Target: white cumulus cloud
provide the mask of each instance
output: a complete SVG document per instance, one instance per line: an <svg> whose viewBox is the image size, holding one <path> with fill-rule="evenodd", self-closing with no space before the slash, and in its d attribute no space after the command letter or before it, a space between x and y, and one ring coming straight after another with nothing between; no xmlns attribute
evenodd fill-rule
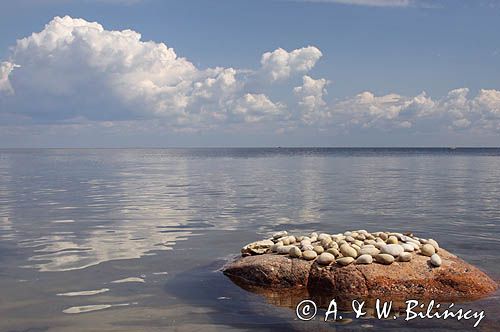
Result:
<svg viewBox="0 0 500 332"><path fill-rule="evenodd" d="M301 116L302 121L309 124L319 120L328 115L328 113L324 111L327 104L323 99L327 92L326 86L328 85L329 81L325 79L314 79L309 76L303 75L303 85L294 88L294 93L299 99L299 105L302 109Z"/></svg>
<svg viewBox="0 0 500 332"><path fill-rule="evenodd" d="M0 93L12 94L13 90L9 80L9 76L16 66L13 63L5 61L0 63Z"/></svg>
<svg viewBox="0 0 500 332"><path fill-rule="evenodd" d="M386 129L395 128L415 128L415 130L437 130L441 127L453 130L458 130L471 127L477 129L498 131L500 127L500 90L480 90L476 96L471 98L467 88L453 89L441 98L433 99L424 92L414 97L409 97L396 94L377 96L367 90L351 98L346 99L331 106L330 111L332 124L346 128L354 127Z"/></svg>
<svg viewBox="0 0 500 332"><path fill-rule="evenodd" d="M238 118L243 118L246 123L259 122L263 120L283 115L285 107L282 103L273 103L265 94L252 94L248 93L236 101L231 113Z"/></svg>
<svg viewBox="0 0 500 332"><path fill-rule="evenodd" d="M205 127L225 119L257 122L268 118L269 113L283 113L286 107L281 103L274 103L261 91L248 90L247 86L248 81L262 79L260 70L266 70L277 79L285 79L295 73L306 72L312 68L322 54L316 47L308 47L288 52L281 49L262 55L262 68L254 71L220 67L203 69L198 68L186 58L179 57L174 50L163 43L142 40L140 34L132 30L110 31L98 23L66 16L55 18L41 31L19 40L13 48L10 61L1 63L0 89L11 93L15 91L15 97L3 101L17 112L45 122L58 121L80 118L99 121L156 118L167 119L172 126L195 126ZM13 63L21 67L12 74ZM38 103L31 103L34 98Z"/></svg>
<svg viewBox="0 0 500 332"><path fill-rule="evenodd" d="M280 48L272 52L267 52L262 55L261 62L263 73L273 81L286 79L295 74L300 73L305 73L313 68L322 55L321 51L317 48L313 46L309 46L303 48L294 50L290 52Z"/></svg>

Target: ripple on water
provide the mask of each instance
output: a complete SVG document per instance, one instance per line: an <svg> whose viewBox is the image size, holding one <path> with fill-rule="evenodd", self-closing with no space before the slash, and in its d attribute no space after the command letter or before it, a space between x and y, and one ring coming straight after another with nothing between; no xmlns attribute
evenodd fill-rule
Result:
<svg viewBox="0 0 500 332"><path fill-rule="evenodd" d="M111 283L129 283L133 282L138 283L145 283L145 280L141 278L137 277L129 277L127 278L121 279L112 281Z"/></svg>
<svg viewBox="0 0 500 332"><path fill-rule="evenodd" d="M102 289L97 290L79 291L73 292L61 293L55 294L58 296L66 296L70 297L77 296L90 296L107 292L110 290L108 288L104 288Z"/></svg>
<svg viewBox="0 0 500 332"><path fill-rule="evenodd" d="M73 223L76 221L72 219L66 219L64 220L54 220L50 222L53 223L60 224L67 223Z"/></svg>
<svg viewBox="0 0 500 332"><path fill-rule="evenodd" d="M90 305L78 306L70 307L66 309L63 310L63 313L70 314L77 314L84 313L101 310L107 309L113 307L117 307L128 306L132 304L130 303L123 303L119 304L100 304ZM131 303L134 304L136 303Z"/></svg>

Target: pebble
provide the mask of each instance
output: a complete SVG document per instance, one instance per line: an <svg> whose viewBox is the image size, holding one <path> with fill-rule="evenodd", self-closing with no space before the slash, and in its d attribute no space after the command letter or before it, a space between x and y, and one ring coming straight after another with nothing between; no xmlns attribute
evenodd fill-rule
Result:
<svg viewBox="0 0 500 332"><path fill-rule="evenodd" d="M313 250L314 247L310 244L305 245L301 246L302 250L302 251Z"/></svg>
<svg viewBox="0 0 500 332"><path fill-rule="evenodd" d="M323 247L318 245L319 246L315 246L313 247L313 251L314 251L318 254L320 254L324 252L324 248Z"/></svg>
<svg viewBox="0 0 500 332"><path fill-rule="evenodd" d="M296 237L292 235L288 237L290 245L291 244L296 242Z"/></svg>
<svg viewBox="0 0 500 332"><path fill-rule="evenodd" d="M311 245L311 241L309 240L304 239L304 241L303 239L300 243L301 246L310 245Z"/></svg>
<svg viewBox="0 0 500 332"><path fill-rule="evenodd" d="M439 244L437 243L438 242L432 239L428 239L428 244L430 244L435 248L436 252L439 250Z"/></svg>
<svg viewBox="0 0 500 332"><path fill-rule="evenodd" d="M442 261L439 255L437 254L433 254L430 258L430 262L433 266L437 267L441 266L442 262Z"/></svg>
<svg viewBox="0 0 500 332"><path fill-rule="evenodd" d="M289 245L290 243L290 239L287 237L283 237L285 238L281 238L283 239L281 240L285 246Z"/></svg>
<svg viewBox="0 0 500 332"><path fill-rule="evenodd" d="M364 242L359 240L355 240L354 243L355 244L359 247L362 247L364 244Z"/></svg>
<svg viewBox="0 0 500 332"><path fill-rule="evenodd" d="M379 254L375 256L375 258L376 262L387 265L389 265L393 263L395 259L394 256L387 254Z"/></svg>
<svg viewBox="0 0 500 332"><path fill-rule="evenodd" d="M339 247L337 243L333 241L331 243L330 241L329 248L333 248L338 249Z"/></svg>
<svg viewBox="0 0 500 332"><path fill-rule="evenodd" d="M414 250L419 250L421 248L421 244L419 243L414 243L411 242L407 244L414 245L412 246L416 249Z"/></svg>
<svg viewBox="0 0 500 332"><path fill-rule="evenodd" d="M390 233L391 236L395 236L398 240L404 240L402 239L406 237L402 234L400 233Z"/></svg>
<svg viewBox="0 0 500 332"><path fill-rule="evenodd" d="M388 244L384 246L383 246L380 248L380 252L383 254L389 254L395 257L399 256L399 255L405 251L403 247L401 245L397 244Z"/></svg>
<svg viewBox="0 0 500 332"><path fill-rule="evenodd" d="M408 237L405 242L409 243L413 243L419 245L420 245L420 241L416 240L412 238L410 238Z"/></svg>
<svg viewBox="0 0 500 332"><path fill-rule="evenodd" d="M382 232L377 235L380 239L381 239L385 241L388 239L388 235L385 233Z"/></svg>
<svg viewBox="0 0 500 332"><path fill-rule="evenodd" d="M288 235L288 232L286 231L280 231L275 233L271 236L275 239L278 239L284 237Z"/></svg>
<svg viewBox="0 0 500 332"><path fill-rule="evenodd" d="M405 252L412 252L416 249L415 248L413 244L405 243L401 245L403 248Z"/></svg>
<svg viewBox="0 0 500 332"><path fill-rule="evenodd" d="M389 236L389 238L387 240L387 244L397 244L398 242L398 240L396 236Z"/></svg>
<svg viewBox="0 0 500 332"><path fill-rule="evenodd" d="M294 246L289 250L289 255L293 258L300 258L302 256L302 252L301 251L298 247Z"/></svg>
<svg viewBox="0 0 500 332"><path fill-rule="evenodd" d="M289 254L291 247L292 246L285 245L283 246L281 246L277 248L277 253L280 254Z"/></svg>
<svg viewBox="0 0 500 332"><path fill-rule="evenodd" d="M399 255L398 260L402 262L407 262L411 261L412 257L412 254L409 252L404 252Z"/></svg>
<svg viewBox="0 0 500 332"><path fill-rule="evenodd" d="M373 258L372 256L368 254L366 254L359 256L356 260L356 264L371 264L373 262Z"/></svg>
<svg viewBox="0 0 500 332"><path fill-rule="evenodd" d="M339 265L346 266L354 262L354 258L352 257L344 257L337 259L337 261L336 261Z"/></svg>
<svg viewBox="0 0 500 332"><path fill-rule="evenodd" d="M271 249L274 244L274 242L270 240L266 239L268 240L263 240L250 243L246 245L241 249L241 253L244 255L258 255L266 253L267 251Z"/></svg>
<svg viewBox="0 0 500 332"><path fill-rule="evenodd" d="M433 245L426 243L428 244L424 244L421 249L421 253L425 256L431 257L434 253L435 255L435 249Z"/></svg>
<svg viewBox="0 0 500 332"><path fill-rule="evenodd" d="M359 254L360 248L361 250L360 246L359 246L355 244L351 244L351 247L355 249L357 253L358 252Z"/></svg>
<svg viewBox="0 0 500 332"><path fill-rule="evenodd" d="M361 248L359 252L360 255L369 255L373 256L379 254L380 252L380 250L374 247L369 247L365 246Z"/></svg>
<svg viewBox="0 0 500 332"><path fill-rule="evenodd" d="M331 254L335 256L336 257L337 257L341 254L340 253L336 248L331 248L326 251L326 252Z"/></svg>
<svg viewBox="0 0 500 332"><path fill-rule="evenodd" d="M317 238L320 241L327 239L331 240L331 239L330 235L325 233L322 233L318 235Z"/></svg>
<svg viewBox="0 0 500 332"><path fill-rule="evenodd" d="M302 253L302 257L306 260L311 261L309 260L313 260L317 257L317 253L315 251L311 250L307 250Z"/></svg>
<svg viewBox="0 0 500 332"><path fill-rule="evenodd" d="M323 238L325 239L321 240L321 245L325 248L329 248L329 247L332 242L333 241L329 238Z"/></svg>
<svg viewBox="0 0 500 332"><path fill-rule="evenodd" d="M334 262L335 262L335 256L330 253L326 252L324 252L320 254L317 260L318 263L322 265L328 265Z"/></svg>
<svg viewBox="0 0 500 332"><path fill-rule="evenodd" d="M283 244L280 240L279 242L278 242L272 246L271 247L272 252L277 252L278 248L284 245Z"/></svg>
<svg viewBox="0 0 500 332"><path fill-rule="evenodd" d="M349 245L348 244L344 244L340 246L340 251L343 255L343 256L355 258L358 256L357 251Z"/></svg>

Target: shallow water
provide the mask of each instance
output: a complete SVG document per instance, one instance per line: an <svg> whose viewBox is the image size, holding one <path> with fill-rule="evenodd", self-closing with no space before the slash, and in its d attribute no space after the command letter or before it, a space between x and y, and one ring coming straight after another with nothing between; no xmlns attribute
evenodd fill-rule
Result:
<svg viewBox="0 0 500 332"><path fill-rule="evenodd" d="M220 267L237 253L242 245L277 230L340 232L349 229L412 231L418 236L436 238L442 246L483 269L496 279L500 279L500 149L175 149L81 150L63 149L27 150L0 150L0 331L189 331L203 329L209 331L234 330L368 330L372 329L417 331L426 328L445 330L470 330L473 323L461 321L356 319L346 324L320 321L298 322L285 299L275 299L274 304L261 297L238 288L220 273ZM499 324L499 293L490 298L463 305L485 311L486 317L477 329L494 331Z"/></svg>

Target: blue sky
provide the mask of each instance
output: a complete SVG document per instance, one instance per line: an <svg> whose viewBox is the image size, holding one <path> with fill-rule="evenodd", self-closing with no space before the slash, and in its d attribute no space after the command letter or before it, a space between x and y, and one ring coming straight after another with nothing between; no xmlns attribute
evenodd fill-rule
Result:
<svg viewBox="0 0 500 332"><path fill-rule="evenodd" d="M0 3L0 76L0 146L309 146L383 146L500 145L500 1L343 0L305 1L220 0L216 1L98 0L77 1L53 0L21 0ZM126 29L141 33L140 41L123 32L118 36L112 32ZM16 41L34 33L44 34L28 38L23 44Z"/></svg>

